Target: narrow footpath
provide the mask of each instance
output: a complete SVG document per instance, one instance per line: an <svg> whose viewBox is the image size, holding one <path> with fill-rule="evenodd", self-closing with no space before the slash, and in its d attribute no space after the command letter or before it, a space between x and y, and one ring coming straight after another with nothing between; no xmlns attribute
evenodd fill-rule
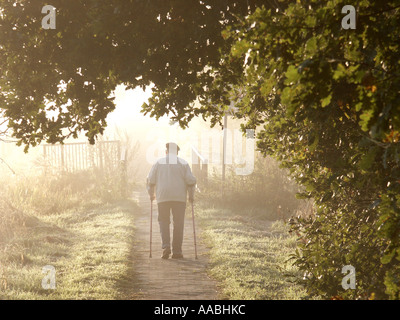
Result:
<svg viewBox="0 0 400 320"><path fill-rule="evenodd" d="M199 259L195 260L195 252L191 211L188 206L186 213L183 246L183 253L184 259L180 260L172 259L161 259L162 250L161 247L161 239L157 217L158 215L156 201L153 202L153 215L152 258L149 257L150 229L150 201L146 192L134 192L133 199L137 201L140 207L135 216L135 224L136 228L135 237L135 243L133 248L134 268L136 276L136 281L137 298L144 300L213 300L218 299L218 291L216 282L207 276L206 270L208 263L207 249L201 241L201 231L197 223L196 225L197 253ZM172 239L172 220L171 222L171 241Z"/></svg>

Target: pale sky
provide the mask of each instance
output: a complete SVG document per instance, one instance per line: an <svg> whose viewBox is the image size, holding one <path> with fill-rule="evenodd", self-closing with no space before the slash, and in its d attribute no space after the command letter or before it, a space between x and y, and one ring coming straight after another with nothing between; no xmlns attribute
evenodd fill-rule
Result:
<svg viewBox="0 0 400 320"><path fill-rule="evenodd" d="M126 91L123 86L118 86L115 91L115 98L116 108L114 112L110 113L107 119L108 126L104 134L110 139L118 139L114 134L116 126L120 130L126 130L132 139L140 142L142 152L146 153L147 159L150 163L155 161L159 157L164 155L166 142L176 142L181 148L180 156L187 158L191 156L191 145L197 145L201 135L205 132L212 135L219 135L223 132L220 128L210 129L208 124L201 119L195 119L191 121L188 128L184 130L180 128L178 124L170 125L170 120L166 115L158 120L149 116L145 116L140 112L142 104L147 101L151 94L150 88L144 92L141 88Z"/></svg>

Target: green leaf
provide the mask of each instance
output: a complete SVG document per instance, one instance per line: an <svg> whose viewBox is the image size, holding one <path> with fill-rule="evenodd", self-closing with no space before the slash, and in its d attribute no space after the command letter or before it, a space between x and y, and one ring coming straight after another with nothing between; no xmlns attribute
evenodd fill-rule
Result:
<svg viewBox="0 0 400 320"><path fill-rule="evenodd" d="M325 98L321 100L321 103L322 107L325 107L330 104L332 98L332 94L331 94Z"/></svg>
<svg viewBox="0 0 400 320"><path fill-rule="evenodd" d="M371 168L372 164L373 164L377 154L378 148L379 147L373 146L375 147L371 147L366 154L362 158L359 163L359 167L363 170L365 170L365 171Z"/></svg>
<svg viewBox="0 0 400 320"><path fill-rule="evenodd" d="M337 66L337 68L333 74L333 79L336 80L337 80L346 76L347 72L345 67L340 63Z"/></svg>
<svg viewBox="0 0 400 320"><path fill-rule="evenodd" d="M306 52L311 55L314 55L317 51L317 41L316 37L311 37L306 43Z"/></svg>
<svg viewBox="0 0 400 320"><path fill-rule="evenodd" d="M360 115L360 119L359 123L363 131L368 131L369 125L369 123L372 118L374 114L374 111L372 110L366 110Z"/></svg>
<svg viewBox="0 0 400 320"><path fill-rule="evenodd" d="M260 89L262 95L266 96L270 94L271 91L275 84L275 79L273 77L269 77L271 78L266 79L262 85Z"/></svg>
<svg viewBox="0 0 400 320"><path fill-rule="evenodd" d="M392 251L386 254L382 257L381 262L383 264L387 264L391 262L395 255L396 251L397 250L392 250Z"/></svg>
<svg viewBox="0 0 400 320"><path fill-rule="evenodd" d="M305 22L307 26L312 28L316 26L317 21L316 17L311 15L308 15L306 19L305 18Z"/></svg>
<svg viewBox="0 0 400 320"><path fill-rule="evenodd" d="M292 65L290 65L287 70L285 74L286 77L285 82L286 85L290 85L296 83L300 78L301 77L296 67Z"/></svg>

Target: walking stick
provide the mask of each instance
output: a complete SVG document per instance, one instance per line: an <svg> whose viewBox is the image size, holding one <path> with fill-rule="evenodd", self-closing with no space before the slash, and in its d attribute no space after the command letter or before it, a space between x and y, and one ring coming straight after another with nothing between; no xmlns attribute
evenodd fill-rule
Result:
<svg viewBox="0 0 400 320"><path fill-rule="evenodd" d="M149 257L152 258L152 224L153 208L153 200L151 200L151 206L150 223L150 252Z"/></svg>
<svg viewBox="0 0 400 320"><path fill-rule="evenodd" d="M196 236L195 228L194 211L194 204L193 202L191 203L192 209L192 217L193 225L194 241L195 255L195 259L198 259L197 255L197 251Z"/></svg>

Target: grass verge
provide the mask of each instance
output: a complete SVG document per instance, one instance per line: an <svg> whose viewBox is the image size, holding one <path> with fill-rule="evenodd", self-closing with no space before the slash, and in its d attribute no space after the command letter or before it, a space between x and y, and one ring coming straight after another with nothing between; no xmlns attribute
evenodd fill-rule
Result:
<svg viewBox="0 0 400 320"><path fill-rule="evenodd" d="M7 235L7 241L0 244L0 299L125 299L132 298L132 269L131 248L133 241L134 230L133 211L138 205L129 201L118 201L118 202L77 207L49 215L44 215L37 217L24 214L15 209L12 217L19 216L18 225L14 229L19 231ZM42 268L49 265L55 268L56 289L44 289L41 284L47 273L42 273Z"/></svg>
<svg viewBox="0 0 400 320"><path fill-rule="evenodd" d="M293 281L295 277L301 276L294 266L286 262L296 247L296 237L289 235L287 226L281 221L272 222L252 215L238 214L233 210L217 208L199 208L196 210L205 241L210 248L210 275L221 283L222 295L228 299L241 300L268 300L272 299L287 300L301 299L306 296L305 290Z"/></svg>

